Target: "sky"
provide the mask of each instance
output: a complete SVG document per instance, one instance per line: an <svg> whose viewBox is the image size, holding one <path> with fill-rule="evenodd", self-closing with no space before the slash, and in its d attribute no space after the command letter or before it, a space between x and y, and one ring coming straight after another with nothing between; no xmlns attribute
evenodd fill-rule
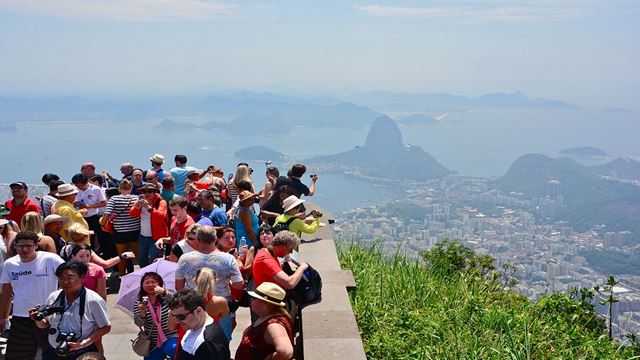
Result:
<svg viewBox="0 0 640 360"><path fill-rule="evenodd" d="M286 93L341 94L358 91L379 90L419 93L446 93L470 96L520 90L530 97L559 99L583 106L609 107L631 109L638 107L640 88L640 0L547 0L525 1L484 0L478 1L390 1L309 1L106 0L0 0L0 95L9 96L127 96L205 93L209 91L240 89Z"/></svg>

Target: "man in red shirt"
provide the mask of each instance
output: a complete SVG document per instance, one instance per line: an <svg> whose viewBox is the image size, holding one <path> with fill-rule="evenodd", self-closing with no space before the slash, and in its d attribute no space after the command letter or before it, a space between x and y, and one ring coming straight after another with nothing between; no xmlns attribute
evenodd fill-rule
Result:
<svg viewBox="0 0 640 360"><path fill-rule="evenodd" d="M171 248L180 240L184 239L187 228L196 222L187 213L188 200L182 196L178 196L169 201L169 209L173 216L169 231L169 236L160 238L155 244L157 248L162 249L163 244L169 244L169 254ZM165 248L165 256L168 252Z"/></svg>
<svg viewBox="0 0 640 360"><path fill-rule="evenodd" d="M5 217L7 220L11 220L20 225L23 215L30 211L40 212L40 209L36 202L28 198L28 186L23 182L13 182L10 186L13 198L6 201L5 204L6 208L10 210L10 214Z"/></svg>

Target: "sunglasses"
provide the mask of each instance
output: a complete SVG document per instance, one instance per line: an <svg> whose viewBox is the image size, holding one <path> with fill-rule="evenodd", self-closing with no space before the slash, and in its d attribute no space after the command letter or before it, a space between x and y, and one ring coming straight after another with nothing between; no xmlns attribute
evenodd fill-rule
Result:
<svg viewBox="0 0 640 360"><path fill-rule="evenodd" d="M176 320L183 321L192 313L198 308L194 308L194 309L184 314L179 314L177 315L172 313L172 315Z"/></svg>

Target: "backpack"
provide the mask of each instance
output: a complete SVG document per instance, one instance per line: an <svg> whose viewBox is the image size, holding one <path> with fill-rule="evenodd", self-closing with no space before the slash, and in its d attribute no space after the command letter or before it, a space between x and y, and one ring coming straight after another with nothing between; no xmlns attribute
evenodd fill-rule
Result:
<svg viewBox="0 0 640 360"><path fill-rule="evenodd" d="M294 216L292 216L292 217L288 219L286 223L280 223L274 224L274 225L271 229L271 230L274 235L282 231L289 230L289 228L290 224L297 218Z"/></svg>
<svg viewBox="0 0 640 360"><path fill-rule="evenodd" d="M287 291L286 299L293 300L297 305L301 309L309 305L317 303L321 301L322 281L319 272L310 266L304 271L304 275L296 286L292 289ZM291 275L295 272L289 263L284 263L282 269L286 274ZM294 264L298 265L295 261Z"/></svg>

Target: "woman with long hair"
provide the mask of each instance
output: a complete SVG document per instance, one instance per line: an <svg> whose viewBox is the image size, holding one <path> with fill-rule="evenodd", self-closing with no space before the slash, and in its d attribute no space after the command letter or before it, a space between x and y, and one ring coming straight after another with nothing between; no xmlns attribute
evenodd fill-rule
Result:
<svg viewBox="0 0 640 360"><path fill-rule="evenodd" d="M227 315L229 311L228 305L226 299L223 297L215 295L216 274L214 270L205 267L197 271L196 278L196 286L195 290L199 293L204 296L207 307L206 309L208 314L217 322L223 317Z"/></svg>
<svg viewBox="0 0 640 360"><path fill-rule="evenodd" d="M161 276L154 272L147 272L142 277L140 283L140 290L136 301L134 305L134 322L136 326L143 328L144 332L149 335L150 341L150 351L149 355L144 357L145 360L162 360L168 356L172 359L176 351L177 337L175 320L169 314L167 291L164 287L164 282Z"/></svg>
<svg viewBox="0 0 640 360"><path fill-rule="evenodd" d="M21 231L31 231L36 233L39 237L38 244L38 250L56 253L56 248L54 240L50 236L44 235L44 225L42 217L39 213L31 211L24 214L20 225ZM17 254L14 248L13 243L10 243L8 249L9 256L13 256Z"/></svg>
<svg viewBox="0 0 640 360"><path fill-rule="evenodd" d="M240 192L238 189L238 184L243 181L251 183L251 187L250 191L253 193L255 191L252 180L250 176L250 171L248 166L242 164L237 167L233 177L227 185L228 193L229 198L230 196L230 203L234 204L236 201Z"/></svg>

